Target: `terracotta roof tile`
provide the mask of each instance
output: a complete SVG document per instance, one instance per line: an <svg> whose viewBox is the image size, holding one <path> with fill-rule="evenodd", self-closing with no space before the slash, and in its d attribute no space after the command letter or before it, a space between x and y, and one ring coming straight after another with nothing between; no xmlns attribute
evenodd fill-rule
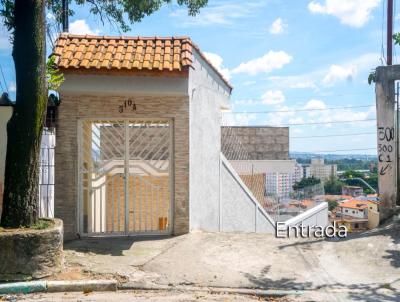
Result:
<svg viewBox="0 0 400 302"><path fill-rule="evenodd" d="M92 68L101 69L114 69L141 70L180 71L192 66L193 62L193 48L197 50L200 55L215 71L231 89L230 85L223 77L211 64L202 53L198 47L187 37L125 37L78 35L68 34L63 33L58 38L55 45L53 53L56 62L60 68L68 69L83 68L88 69Z"/></svg>

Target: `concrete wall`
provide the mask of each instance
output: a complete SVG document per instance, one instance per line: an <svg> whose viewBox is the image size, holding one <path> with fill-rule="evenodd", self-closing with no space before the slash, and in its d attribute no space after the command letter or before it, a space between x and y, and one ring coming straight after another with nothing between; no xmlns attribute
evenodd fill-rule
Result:
<svg viewBox="0 0 400 302"><path fill-rule="evenodd" d="M0 106L0 215L1 217L2 207L3 195L4 183L5 161L6 160L7 138L7 124L12 115L13 107L11 106Z"/></svg>
<svg viewBox="0 0 400 302"><path fill-rule="evenodd" d="M221 188L220 211L220 231L225 232L246 232L269 233L273 233L275 230L274 220L265 212L256 199L240 178L234 169L225 157L221 153Z"/></svg>
<svg viewBox="0 0 400 302"><path fill-rule="evenodd" d="M152 119L157 118L168 118L173 120L174 132L174 219L173 230L175 235L189 232L189 108L188 97L178 85L174 96L151 95L152 90L142 86L140 90L134 90L136 86L132 84L132 91L127 88L121 92L113 91L112 95L104 92L114 89L114 85L118 85L119 78L101 76L97 86L102 93L94 93L96 81L92 79L90 75L73 75L71 81L70 74L65 74L65 81L60 89L61 101L57 124L57 143L55 155L55 216L64 220L65 239L70 239L75 237L78 231L78 190L79 186L78 179L78 119L89 118L109 119L130 118ZM136 105L137 111L127 110L121 113L118 108L129 97ZM88 92L83 94L85 86L89 81ZM135 77L129 77L129 81L135 83ZM159 76L156 81L163 81ZM150 77L146 81L153 81ZM80 93L74 93L75 89ZM180 81L185 79L175 79Z"/></svg>
<svg viewBox="0 0 400 302"><path fill-rule="evenodd" d="M232 127L222 127L223 145L228 145L232 148L240 150L243 147L250 156L250 159L257 160L284 160L289 159L289 127L270 127L256 126L252 127L250 126L234 126ZM228 159L229 160L238 158L231 158L229 152L224 152ZM241 147L234 147L237 142L241 142Z"/></svg>
<svg viewBox="0 0 400 302"><path fill-rule="evenodd" d="M290 219L284 222L286 227L300 225L307 226L313 227L311 226L320 226L324 227L328 226L329 222L328 217L328 203L324 202Z"/></svg>
<svg viewBox="0 0 400 302"><path fill-rule="evenodd" d="M221 119L221 107L225 106L229 102L230 90L215 72L196 51L194 51L193 60L193 69L190 70L189 75L190 117L190 230L200 229L207 231L219 231L219 224L220 174L219 165L221 146L221 135L220 131Z"/></svg>

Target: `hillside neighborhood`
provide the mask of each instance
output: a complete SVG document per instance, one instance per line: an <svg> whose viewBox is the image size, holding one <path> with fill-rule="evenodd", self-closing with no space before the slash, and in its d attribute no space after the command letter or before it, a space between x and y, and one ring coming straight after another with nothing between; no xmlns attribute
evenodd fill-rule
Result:
<svg viewBox="0 0 400 302"><path fill-rule="evenodd" d="M400 182L399 157L400 68L396 51L400 44L396 0L303 0L290 5L283 1L190 0L186 1L84 1L0 0L0 301L370 301L400 301Z"/></svg>

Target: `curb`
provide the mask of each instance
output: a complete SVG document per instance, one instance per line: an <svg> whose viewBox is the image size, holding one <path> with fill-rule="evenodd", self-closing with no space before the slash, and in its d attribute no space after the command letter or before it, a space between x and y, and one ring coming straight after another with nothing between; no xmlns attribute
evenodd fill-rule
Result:
<svg viewBox="0 0 400 302"><path fill-rule="evenodd" d="M25 294L41 292L47 292L51 293L60 292L74 292L111 291L117 291L117 280L80 280L78 281L40 281L24 282L10 283L0 284L0 294Z"/></svg>
<svg viewBox="0 0 400 302"><path fill-rule="evenodd" d="M47 282L43 281L34 281L30 282L24 282L10 283L0 284L0 294L15 294L19 293L26 294L38 292L42 292L46 291L47 287Z"/></svg>
<svg viewBox="0 0 400 302"><path fill-rule="evenodd" d="M244 295L253 295L261 297L282 297L292 295L296 296L301 295L305 292L304 291L298 290L275 290L243 288L208 287L184 286L176 285L178 286L160 285L150 285L138 283L132 283L128 282L118 286L118 290L122 290L153 291L179 291L200 292L223 293L237 294Z"/></svg>

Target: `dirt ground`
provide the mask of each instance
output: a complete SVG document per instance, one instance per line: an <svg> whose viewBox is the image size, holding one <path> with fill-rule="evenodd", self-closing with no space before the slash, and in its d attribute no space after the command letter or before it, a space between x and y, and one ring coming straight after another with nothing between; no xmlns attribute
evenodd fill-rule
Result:
<svg viewBox="0 0 400 302"><path fill-rule="evenodd" d="M65 279L86 278L100 277L117 278L121 283L148 286L167 285L171 287L180 286L275 289L284 290L300 290L306 293L303 298L295 297L296 301L311 299L318 301L400 301L400 225L396 223L378 229L351 235L345 239L276 239L273 235L226 233L193 233L178 237L160 238L105 238L78 240L65 244L67 271L63 273Z"/></svg>
<svg viewBox="0 0 400 302"><path fill-rule="evenodd" d="M144 301L149 302L162 302L166 301L177 302L205 301L216 302L252 302L259 301L282 302L290 302L291 300L284 298L261 298L253 296L226 294L220 294L200 292L189 292L191 293L174 291L153 291L141 292L124 291L126 292L109 293L90 293L86 294L80 293L70 293L66 294L62 293L54 294L40 294L21 296L14 296L15 301L49 302L74 302L78 301L83 302L121 302L140 302Z"/></svg>

